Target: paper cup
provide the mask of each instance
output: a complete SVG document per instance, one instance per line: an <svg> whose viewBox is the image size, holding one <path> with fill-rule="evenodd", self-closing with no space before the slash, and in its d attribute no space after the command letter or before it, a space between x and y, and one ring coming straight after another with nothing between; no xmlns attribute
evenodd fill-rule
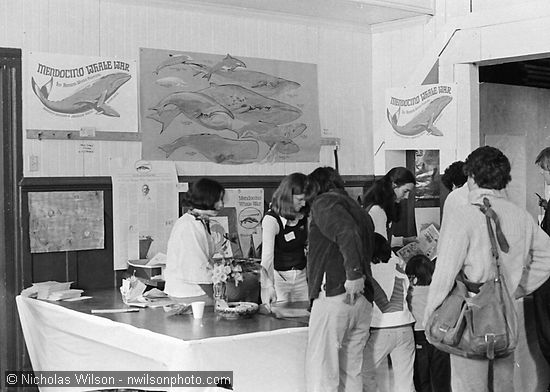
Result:
<svg viewBox="0 0 550 392"><path fill-rule="evenodd" d="M202 319L204 311L205 303L204 301L199 301L195 302L192 302L191 307L192 307L193 317L196 319Z"/></svg>

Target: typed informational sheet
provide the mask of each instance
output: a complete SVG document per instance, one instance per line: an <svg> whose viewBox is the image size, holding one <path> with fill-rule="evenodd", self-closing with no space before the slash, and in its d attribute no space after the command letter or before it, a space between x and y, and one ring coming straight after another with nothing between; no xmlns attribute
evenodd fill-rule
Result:
<svg viewBox="0 0 550 392"><path fill-rule="evenodd" d="M126 269L128 260L151 258L159 252L166 253L167 242L173 225L178 217L178 204L177 175L173 162L156 162L138 161L133 169L119 171L112 176L113 188L113 226L114 248L114 270Z"/></svg>

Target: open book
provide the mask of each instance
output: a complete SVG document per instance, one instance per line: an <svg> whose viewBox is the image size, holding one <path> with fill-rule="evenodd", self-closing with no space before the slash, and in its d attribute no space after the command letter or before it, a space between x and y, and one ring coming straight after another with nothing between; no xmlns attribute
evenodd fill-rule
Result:
<svg viewBox="0 0 550 392"><path fill-rule="evenodd" d="M431 224L421 231L418 236L418 242L413 242L406 245L396 252L398 256L406 262L413 256L419 254L424 254L432 261L437 255L437 245L439 237L439 232L433 223Z"/></svg>

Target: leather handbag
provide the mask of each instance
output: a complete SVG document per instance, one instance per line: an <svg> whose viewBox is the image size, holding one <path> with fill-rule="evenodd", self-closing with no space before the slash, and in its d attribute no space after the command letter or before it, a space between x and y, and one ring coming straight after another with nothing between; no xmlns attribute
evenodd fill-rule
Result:
<svg viewBox="0 0 550 392"><path fill-rule="evenodd" d="M479 206L481 211L485 214L491 242L493 264L496 270L495 277L483 283L473 283L468 281L462 272L458 275L453 288L441 305L434 311L427 321L425 333L427 340L439 350L464 357L482 359L492 359L506 356L514 351L518 338L518 320L512 297L507 288L504 276L501 271L497 241L502 251L507 253L509 249L506 239L501 231L497 215L492 209L488 199L484 197L483 204ZM495 235L491 221L495 222L497 234L495 239ZM468 293L478 293L472 296Z"/></svg>

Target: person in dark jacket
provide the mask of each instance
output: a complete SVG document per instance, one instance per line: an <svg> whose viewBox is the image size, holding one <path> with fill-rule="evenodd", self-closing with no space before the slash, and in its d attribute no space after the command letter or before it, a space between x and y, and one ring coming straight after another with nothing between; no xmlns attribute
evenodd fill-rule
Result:
<svg viewBox="0 0 550 392"><path fill-rule="evenodd" d="M306 352L306 374L307 392L328 391L342 391L357 392L362 391L362 378L361 371L363 350L367 341L372 311L373 289L370 265L373 256L374 242L374 226L368 214L360 205L345 192L343 181L336 171L329 167L321 167L313 171L308 177L306 188L306 199L310 204L309 251L307 257L307 268L309 295L312 305L308 335L308 344Z"/></svg>
<svg viewBox="0 0 550 392"><path fill-rule="evenodd" d="M533 293L533 297L535 308L535 312L536 326L539 344L541 351L550 366L550 278ZM550 185L550 146L540 151L534 163L539 166L541 174L543 177L546 185ZM546 233L550 235L550 208L548 208L548 200L542 199L538 202L545 211L544 217L541 223L541 227ZM550 392L550 384L546 390Z"/></svg>

